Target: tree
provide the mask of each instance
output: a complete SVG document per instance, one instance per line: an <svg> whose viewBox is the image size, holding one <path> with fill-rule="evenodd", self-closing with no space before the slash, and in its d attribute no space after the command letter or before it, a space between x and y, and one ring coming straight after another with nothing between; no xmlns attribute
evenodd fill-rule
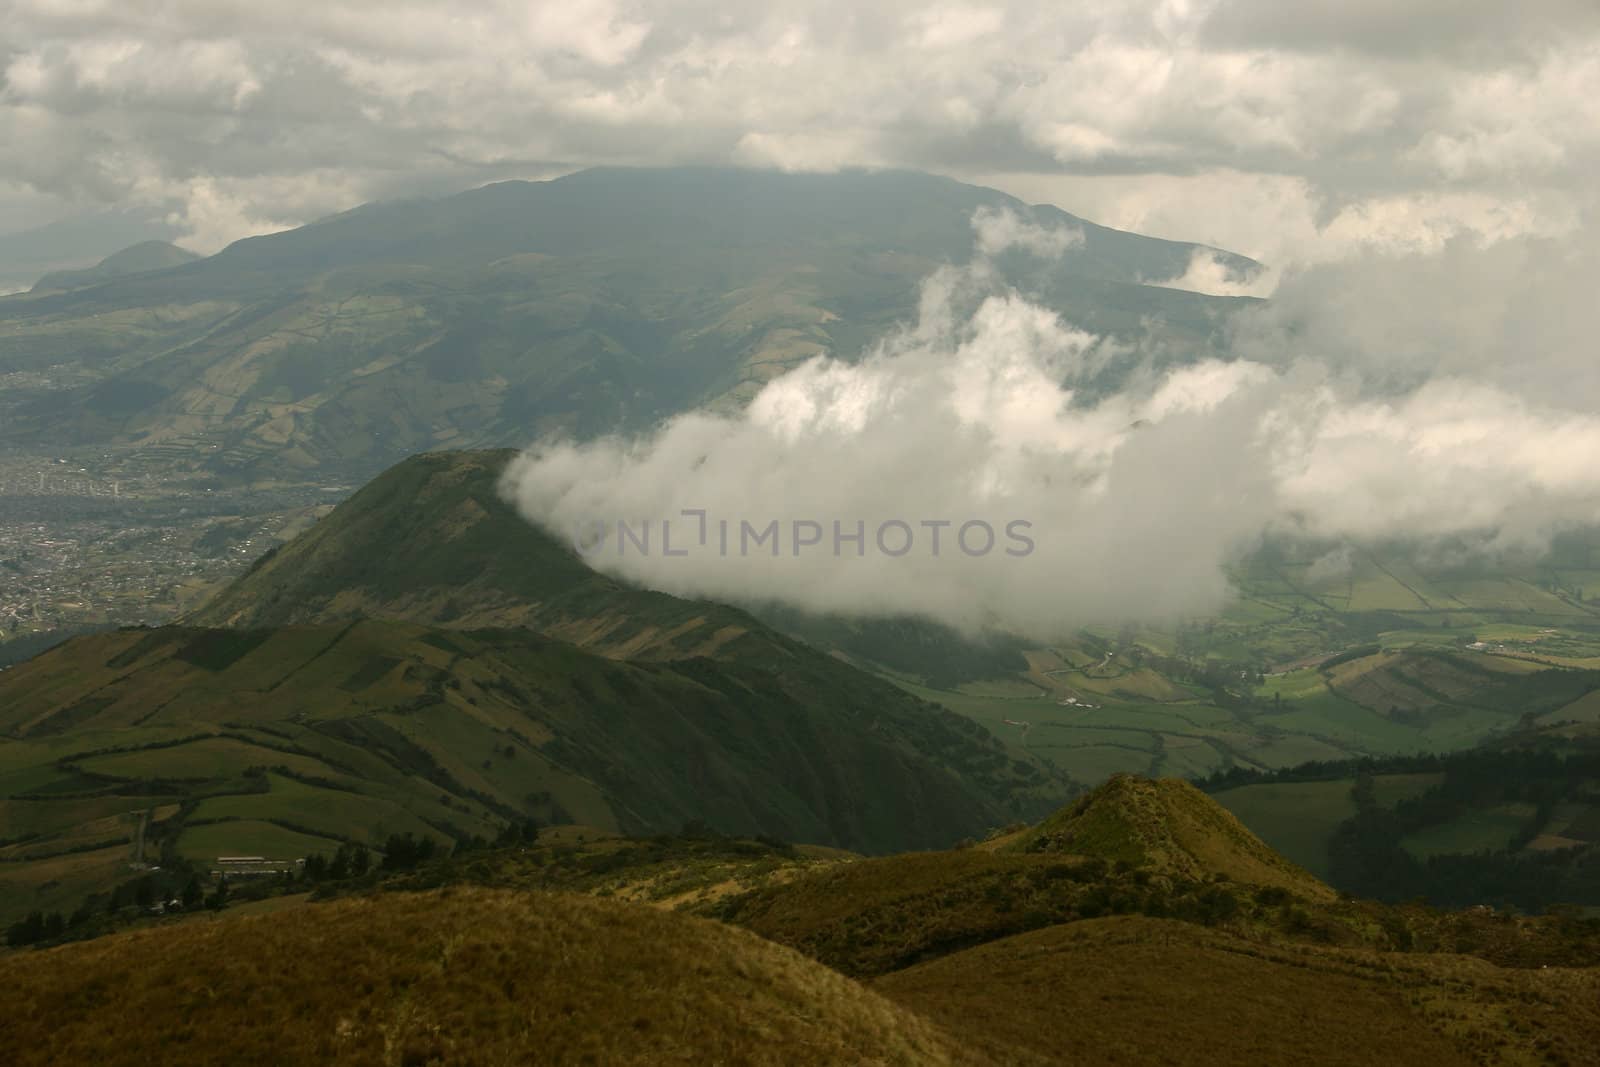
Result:
<svg viewBox="0 0 1600 1067"><path fill-rule="evenodd" d="M35 911L30 913L23 919L13 924L7 931L6 942L8 946L17 947L35 943L44 936L45 919L41 912Z"/></svg>
<svg viewBox="0 0 1600 1067"><path fill-rule="evenodd" d="M537 841L539 833L539 826L533 819L523 819L513 821L501 830L496 840L496 845L500 847L509 847L519 845L530 845Z"/></svg>
<svg viewBox="0 0 1600 1067"><path fill-rule="evenodd" d="M198 875L192 875L182 891L181 898L182 905L185 910L193 910L199 908L204 901L204 889Z"/></svg>
<svg viewBox="0 0 1600 1067"><path fill-rule="evenodd" d="M384 857L381 865L383 869L394 871L410 870L432 859L435 853L436 845L432 838L424 837L420 839L409 833L391 835L386 842L384 848Z"/></svg>
<svg viewBox="0 0 1600 1067"><path fill-rule="evenodd" d="M220 878L214 891L206 900L206 906L214 911L220 911L225 908L229 897L228 883L225 875Z"/></svg>
<svg viewBox="0 0 1600 1067"><path fill-rule="evenodd" d="M346 845L340 845L327 869L327 877L331 880L336 881L343 880L350 875L350 861Z"/></svg>

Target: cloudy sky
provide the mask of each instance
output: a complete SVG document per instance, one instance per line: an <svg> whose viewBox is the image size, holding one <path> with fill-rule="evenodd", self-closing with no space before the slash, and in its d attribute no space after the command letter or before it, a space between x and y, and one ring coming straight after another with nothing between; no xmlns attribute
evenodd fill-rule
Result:
<svg viewBox="0 0 1600 1067"><path fill-rule="evenodd" d="M155 220L197 252L379 198L448 192L507 177L545 178L593 164L717 163L822 171L851 166L909 166L977 181L1114 226L1231 248L1271 265L1259 284L1275 298L1236 319L1229 360L1138 374L1126 392L1091 402L1073 392L1077 371L1108 356L1104 342L995 285L986 258L1006 243L1054 256L1077 235L1028 232L1013 219L979 219L976 257L927 279L922 313L856 361L822 360L773 383L743 413L684 416L640 440L538 445L516 470L509 489L531 519L559 530L584 516L667 516L691 506L766 518L1033 519L1043 533L1030 571L1006 555L864 567L818 558L806 569L657 557L604 565L676 592L761 595L836 610L903 610L1036 632L1120 610L1170 617L1215 609L1226 596L1222 564L1277 528L1345 544L1409 537L1491 552L1536 551L1555 529L1600 522L1600 256L1593 176L1600 171L1600 9L1596 0L1082 0L1068 5L578 0L548 3L316 0L0 0L0 234L84 216ZM1224 279L1202 256L1176 285L1215 291Z"/></svg>
<svg viewBox="0 0 1600 1067"><path fill-rule="evenodd" d="M1600 156L1600 5L1591 0L1301 0L1090 0L1066 5L578 0L460 4L354 0L5 0L0 22L0 233L117 206L165 219L197 251L378 198L450 190L509 176L544 177L593 163L725 162L812 170L854 165L911 166L980 181L1114 225L1221 245L1276 262L1337 259L1372 245L1429 249L1463 232L1479 242L1573 227Z"/></svg>

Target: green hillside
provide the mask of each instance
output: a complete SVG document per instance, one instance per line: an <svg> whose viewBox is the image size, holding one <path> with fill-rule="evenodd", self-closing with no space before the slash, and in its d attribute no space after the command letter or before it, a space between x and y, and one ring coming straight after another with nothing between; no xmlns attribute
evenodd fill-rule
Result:
<svg viewBox="0 0 1600 1067"><path fill-rule="evenodd" d="M590 569L571 549L523 520L499 493L499 479L512 451L422 454L384 472L297 539L257 561L251 570L187 618L195 624L247 628L383 618L459 628L520 626L532 628L613 656L663 658L734 654L730 645L753 646L787 656L800 648L773 635L745 613L706 602L686 600L625 586Z"/></svg>
<svg viewBox="0 0 1600 1067"><path fill-rule="evenodd" d="M141 813L149 814L145 861L241 854L291 859L343 841L381 845L397 832L434 837L441 845L494 834L507 820L525 817L640 832L670 830L697 819L723 829L874 851L945 844L1030 810L1029 791L1049 792L1048 778L1013 763L979 727L821 657L788 670L695 658L666 663L620 663L523 630L448 631L370 620L342 626L223 631L176 627L78 638L0 676L0 813L7 845L0 852L5 911L70 906L124 874ZM63 874L63 861L94 856L101 864Z"/></svg>
<svg viewBox="0 0 1600 1067"><path fill-rule="evenodd" d="M440 846L487 837L520 818L640 833L675 829L687 823L874 852L945 845L1059 803L1071 785L1039 762L1017 757L983 727L729 608L635 589L589 571L572 553L516 517L496 494L502 453L435 453L402 462L248 573L192 620L197 624L79 636L0 675L0 906L10 913L71 907L130 878L129 864L205 863L231 853L287 860L354 842L380 849L396 833L434 839Z"/></svg>
<svg viewBox="0 0 1600 1067"><path fill-rule="evenodd" d="M787 624L890 678L909 692L968 715L1008 741L1017 753L1044 761L1088 787L1118 772L1199 778L1236 768L1270 771L1316 762L1464 751L1514 735L1527 723L1592 723L1600 712L1600 602L1592 598L1600 538L1591 530L1565 533L1540 562L1443 563L1396 544L1374 549L1272 541L1232 569L1237 598L1217 616L1169 627L1091 626L1044 646L1000 635L976 644L929 623L906 620L789 620ZM1331 555L1343 558L1346 568L1318 574L1314 563ZM1311 853L1286 845L1300 863L1317 864Z"/></svg>

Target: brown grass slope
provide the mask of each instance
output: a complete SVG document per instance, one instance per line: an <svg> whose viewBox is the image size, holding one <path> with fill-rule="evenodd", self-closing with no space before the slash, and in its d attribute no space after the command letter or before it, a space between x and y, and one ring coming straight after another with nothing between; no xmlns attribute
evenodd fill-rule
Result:
<svg viewBox="0 0 1600 1067"><path fill-rule="evenodd" d="M802 956L737 929L648 908L567 896L460 889L357 899L261 916L200 922L0 959L8 1006L0 1016L0 1046L12 1064L323 1063L388 1065L550 1063L937 1064L989 1062L962 1053L949 1037L902 1008Z"/></svg>
<svg viewBox="0 0 1600 1067"><path fill-rule="evenodd" d="M1334 890L1266 845L1217 802L1186 781L1118 775L1006 844L1006 851L1033 853L1066 853L1097 857L1178 877L1199 880L1220 876L1246 884L1280 887L1311 900L1333 900Z"/></svg>
<svg viewBox="0 0 1600 1067"><path fill-rule="evenodd" d="M872 987L952 1031L978 1050L1012 1063L1172 1064L1468 1064L1594 1063L1600 1027L1600 975L1592 969L1503 970L1481 961L1449 956L1384 954L1287 943L1266 944L1170 920L1124 916L1044 929L984 945L877 979Z"/></svg>

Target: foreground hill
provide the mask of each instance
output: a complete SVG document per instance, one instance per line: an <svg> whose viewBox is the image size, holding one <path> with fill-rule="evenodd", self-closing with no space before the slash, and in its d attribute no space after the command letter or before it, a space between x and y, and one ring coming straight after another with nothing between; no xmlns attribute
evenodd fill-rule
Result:
<svg viewBox="0 0 1600 1067"><path fill-rule="evenodd" d="M1156 331L1203 348L1233 302L1139 283L1182 275L1196 247L1105 229L1047 207L1032 208L996 191L906 171L817 175L690 168L673 170L591 170L546 182L506 182L439 200L371 205L284 233L246 239L203 261L65 293L0 301L0 372L37 375L0 404L0 442L10 447L110 449L172 474L198 467L239 481L366 476L406 454L429 448L520 443L548 429L587 435L642 427L666 415L718 400L736 404L766 380L820 352L855 358L871 339L915 312L917 286L934 268L971 257L974 210L1008 208L1041 225L1079 227L1085 240L1055 264L1006 263L1015 281L1096 332ZM1225 255L1227 264L1247 275L1255 264Z"/></svg>
<svg viewBox="0 0 1600 1067"><path fill-rule="evenodd" d="M500 1064L509 1063L867 1063L915 1065L990 1062L962 1052L946 1034L904 1009L798 954L732 928L651 909L570 897L460 890L342 902L268 916L189 924L0 961L0 979L10 991L0 1033L11 1064L147 1064L153 1058L190 1063Z"/></svg>
<svg viewBox="0 0 1600 1067"><path fill-rule="evenodd" d="M1365 1067L1373 1063L1463 1065L1485 1062L1407 1005L1400 991L1409 983L1372 974L1370 960L1329 951L1262 947L1174 920L1128 916L1093 920L1021 934L903 970L876 981L872 988L968 1040L969 1046L1004 1062L1066 1064L1309 1064ZM1477 970L1480 981L1496 973L1487 965Z"/></svg>
<svg viewBox="0 0 1600 1067"><path fill-rule="evenodd" d="M147 1059L155 1051L197 1062L583 1062L1101 1064L1371 1063L1506 1064L1591 1062L1600 1027L1600 923L1335 901L1308 878L1297 889L1236 879L1198 859L1259 850L1230 832L1213 845L1186 836L1198 864L1186 874L1150 851L1112 863L1058 835L1048 853L976 848L875 858L698 833L638 840L565 827L503 849L468 851L401 873L310 870L293 885L245 884L220 918L206 912L136 919L146 930L0 958L0 980L16 993L0 1035L26 1062ZM1125 786L1097 792L1088 806L1122 810L1139 840L1156 840L1173 815L1192 828L1218 826L1213 800L1188 790L1168 792L1164 809L1126 804ZM716 917L742 931L687 917Z"/></svg>

